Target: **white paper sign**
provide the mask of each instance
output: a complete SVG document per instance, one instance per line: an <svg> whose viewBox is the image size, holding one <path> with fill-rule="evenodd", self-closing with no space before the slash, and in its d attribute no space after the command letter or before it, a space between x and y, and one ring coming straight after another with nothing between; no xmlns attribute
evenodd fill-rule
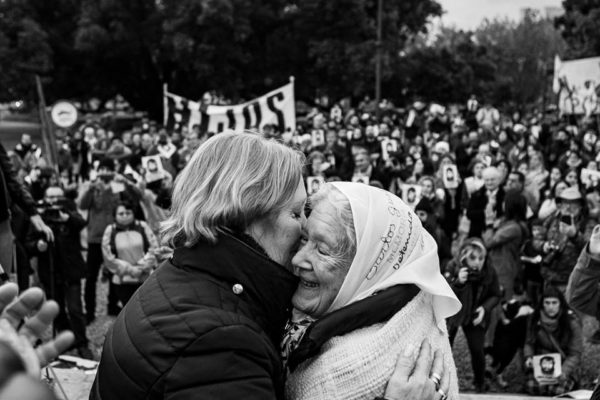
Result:
<svg viewBox="0 0 600 400"><path fill-rule="evenodd" d="M318 192L322 186L325 182L324 178L319 176L312 176L307 178L307 191L309 195L312 195Z"/></svg>
<svg viewBox="0 0 600 400"><path fill-rule="evenodd" d="M414 209L419 202L421 198L421 193L422 189L420 185L415 185L405 184L401 186L402 192L402 198L405 202L409 206Z"/></svg>
<svg viewBox="0 0 600 400"><path fill-rule="evenodd" d="M459 176L457 168L455 164L451 164L443 167L443 179L444 187L448 189L456 189L459 184Z"/></svg>
<svg viewBox="0 0 600 400"><path fill-rule="evenodd" d="M561 357L559 353L550 353L546 354L533 356L533 361L534 377L540 385L553 385L558 383L557 378L562 374Z"/></svg>

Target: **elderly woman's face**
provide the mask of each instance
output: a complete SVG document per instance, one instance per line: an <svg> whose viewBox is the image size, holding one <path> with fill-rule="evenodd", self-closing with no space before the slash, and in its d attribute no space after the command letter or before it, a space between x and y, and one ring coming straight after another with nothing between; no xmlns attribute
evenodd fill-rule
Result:
<svg viewBox="0 0 600 400"><path fill-rule="evenodd" d="M321 317L328 309L333 302L341 287L350 266L348 262L340 262L335 253L340 232L345 231L335 217L336 213L332 204L325 199L317 204L311 213L307 222L306 235L298 252L292 259L293 271L300 279L299 285L291 301L295 308L315 318Z"/></svg>

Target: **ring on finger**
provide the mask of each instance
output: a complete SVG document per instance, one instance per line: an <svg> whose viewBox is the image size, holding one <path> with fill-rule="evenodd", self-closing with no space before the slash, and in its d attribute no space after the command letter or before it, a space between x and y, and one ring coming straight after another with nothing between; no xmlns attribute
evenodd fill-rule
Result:
<svg viewBox="0 0 600 400"><path fill-rule="evenodd" d="M441 395L440 400L445 400L447 399L447 395L440 387L438 390L437 388L437 393Z"/></svg>
<svg viewBox="0 0 600 400"><path fill-rule="evenodd" d="M436 391L439 388L441 377L440 375L434 372L435 373L432 373L429 379L435 384Z"/></svg>

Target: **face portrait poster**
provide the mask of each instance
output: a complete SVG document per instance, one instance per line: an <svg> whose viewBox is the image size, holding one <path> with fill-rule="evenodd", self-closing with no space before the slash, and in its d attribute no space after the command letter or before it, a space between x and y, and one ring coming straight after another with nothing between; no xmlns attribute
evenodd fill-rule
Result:
<svg viewBox="0 0 600 400"><path fill-rule="evenodd" d="M369 178L365 176L353 176L352 178L352 182L357 183L369 184Z"/></svg>
<svg viewBox="0 0 600 400"><path fill-rule="evenodd" d="M153 156L148 156L142 157L142 167L144 168L145 174L144 179L145 177L146 182L153 182L164 178L164 170L162 164L161 158L158 154Z"/></svg>
<svg viewBox="0 0 600 400"><path fill-rule="evenodd" d="M540 385L553 385L558 383L557 378L562 374L561 363L561 357L559 353L550 353L533 356L533 361L534 377Z"/></svg>
<svg viewBox="0 0 600 400"><path fill-rule="evenodd" d="M311 135L312 143L313 147L317 147L321 146L325 144L325 134L323 130L319 129L316 129L312 131Z"/></svg>
<svg viewBox="0 0 600 400"><path fill-rule="evenodd" d="M312 177L307 177L307 189L308 195L312 195L318 192L321 187L325 182L324 178L319 176L310 176Z"/></svg>
<svg viewBox="0 0 600 400"><path fill-rule="evenodd" d="M396 153L398 150L398 143L396 140L392 139L386 139L381 142L381 148L383 160L387 161L389 159L390 155L391 154Z"/></svg>
<svg viewBox="0 0 600 400"><path fill-rule="evenodd" d="M451 164L443 167L443 182L446 189L456 189L459 184L459 176L457 168L455 164Z"/></svg>
<svg viewBox="0 0 600 400"><path fill-rule="evenodd" d="M408 206L414 209L419 202L421 198L421 193L422 189L420 185L415 185L404 184L402 187L402 198Z"/></svg>

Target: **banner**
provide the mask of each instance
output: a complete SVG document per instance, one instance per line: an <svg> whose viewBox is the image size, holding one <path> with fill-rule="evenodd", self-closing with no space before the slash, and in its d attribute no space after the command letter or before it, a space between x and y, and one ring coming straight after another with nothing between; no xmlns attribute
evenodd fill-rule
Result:
<svg viewBox="0 0 600 400"><path fill-rule="evenodd" d="M289 84L272 91L263 96L246 103L230 106L222 106L212 105L204 106L199 102L195 102L165 91L165 124L168 129L176 129L185 125L190 129L197 124L201 127L201 131L219 133L227 129L231 129L237 132L241 132L246 129L256 129L261 130L265 125L270 124L278 126L280 132L294 131L296 123L295 114L294 83L292 78Z"/></svg>
<svg viewBox="0 0 600 400"><path fill-rule="evenodd" d="M600 106L598 96L600 92L600 57L589 58L567 61L562 61L557 55L555 58L553 88L554 92L559 94L559 109L561 114L584 114L588 116L594 114L600 113Z"/></svg>

